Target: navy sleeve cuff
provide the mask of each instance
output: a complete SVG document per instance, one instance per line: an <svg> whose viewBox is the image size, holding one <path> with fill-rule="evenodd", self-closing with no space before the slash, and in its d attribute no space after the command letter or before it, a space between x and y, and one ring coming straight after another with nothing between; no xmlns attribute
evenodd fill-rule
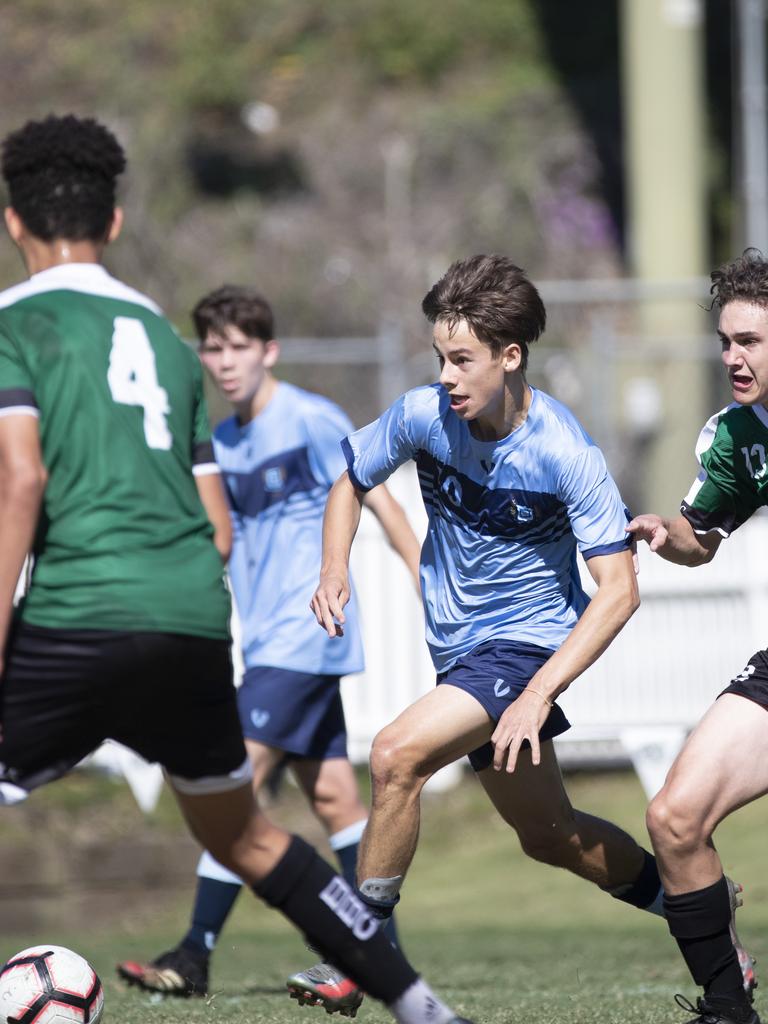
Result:
<svg viewBox="0 0 768 1024"><path fill-rule="evenodd" d="M611 544L601 545L581 552L583 558L586 560L593 557L608 555L621 552L628 549L631 545L632 541L631 536L628 534L625 540L618 541Z"/></svg>

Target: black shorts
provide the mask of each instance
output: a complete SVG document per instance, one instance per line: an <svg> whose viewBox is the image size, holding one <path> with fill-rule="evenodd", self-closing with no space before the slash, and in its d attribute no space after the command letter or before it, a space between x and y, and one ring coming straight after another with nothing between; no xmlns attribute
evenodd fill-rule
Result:
<svg viewBox="0 0 768 1024"><path fill-rule="evenodd" d="M19 622L9 639L5 672L0 685L0 784L28 791L63 775L107 739L118 741L147 759L162 764L179 789L195 792L216 792L244 784L250 774L240 725L228 642L189 635L48 629Z"/></svg>
<svg viewBox="0 0 768 1024"><path fill-rule="evenodd" d="M735 694L746 698L758 704L768 711L768 648L754 654L743 671L731 681L719 696L726 694Z"/></svg>

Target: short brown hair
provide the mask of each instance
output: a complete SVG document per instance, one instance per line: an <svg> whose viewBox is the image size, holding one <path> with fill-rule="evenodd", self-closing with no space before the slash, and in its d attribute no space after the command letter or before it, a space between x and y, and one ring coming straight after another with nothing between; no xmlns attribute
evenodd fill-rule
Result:
<svg viewBox="0 0 768 1024"><path fill-rule="evenodd" d="M543 332L546 322L546 311L538 291L523 271L508 258L500 255L476 255L453 263L423 299L422 310L431 323L444 322L451 332L459 321L465 321L479 340L488 345L497 357L510 342L518 343L522 350L522 370L527 366L528 348Z"/></svg>
<svg viewBox="0 0 768 1024"><path fill-rule="evenodd" d="M200 299L192 311L192 317L198 337L202 343L209 332L221 334L229 327L234 326L249 338L265 341L273 340L275 327L273 313L269 304L259 293L248 287L232 285L224 285Z"/></svg>
<svg viewBox="0 0 768 1024"><path fill-rule="evenodd" d="M721 309L730 302L738 299L759 305L768 307L768 262L759 249L749 247L736 259L711 272L710 277L711 283L712 305Z"/></svg>

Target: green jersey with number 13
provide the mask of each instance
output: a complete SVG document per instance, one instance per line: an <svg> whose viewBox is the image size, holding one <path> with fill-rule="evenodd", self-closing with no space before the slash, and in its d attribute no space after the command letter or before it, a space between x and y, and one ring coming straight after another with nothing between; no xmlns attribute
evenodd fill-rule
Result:
<svg viewBox="0 0 768 1024"><path fill-rule="evenodd" d="M213 457L199 361L149 299L116 280L97 264L66 264L35 274L25 283L0 293L0 416L16 413L39 416L42 453L48 476L34 548L34 566L30 588L22 607L22 618L31 624L53 628L169 632L211 637L228 636L229 601L220 557L212 542L213 532L198 496L193 473L217 472Z"/></svg>
<svg viewBox="0 0 768 1024"><path fill-rule="evenodd" d="M696 447L696 454L702 469L681 506L681 512L697 532L702 534L714 530L726 537L750 518L757 509L768 504L768 467L766 460L768 449L768 412L762 405L746 406L734 403L710 419L700 434Z"/></svg>

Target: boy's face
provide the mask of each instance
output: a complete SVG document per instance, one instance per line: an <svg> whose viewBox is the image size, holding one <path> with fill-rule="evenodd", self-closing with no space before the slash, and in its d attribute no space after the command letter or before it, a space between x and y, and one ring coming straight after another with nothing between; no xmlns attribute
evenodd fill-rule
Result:
<svg viewBox="0 0 768 1024"><path fill-rule="evenodd" d="M727 303L720 313L718 332L722 345L722 360L728 374L734 401L744 405L762 404L768 408L768 307L739 299Z"/></svg>
<svg viewBox="0 0 768 1024"><path fill-rule="evenodd" d="M519 355L519 346L509 346L500 356L495 356L489 346L479 341L465 321L459 321L451 333L444 322L438 321L434 326L433 343L440 365L440 382L450 396L451 408L461 419L469 421L479 418L494 421L503 410L506 378L506 373L519 367L519 357L516 365L511 365L507 354L511 350Z"/></svg>
<svg viewBox="0 0 768 1024"><path fill-rule="evenodd" d="M248 405L258 393L279 355L279 348L276 341L265 341L248 337L237 327L231 325L221 332L209 332L199 347L200 358L224 396L236 406Z"/></svg>

